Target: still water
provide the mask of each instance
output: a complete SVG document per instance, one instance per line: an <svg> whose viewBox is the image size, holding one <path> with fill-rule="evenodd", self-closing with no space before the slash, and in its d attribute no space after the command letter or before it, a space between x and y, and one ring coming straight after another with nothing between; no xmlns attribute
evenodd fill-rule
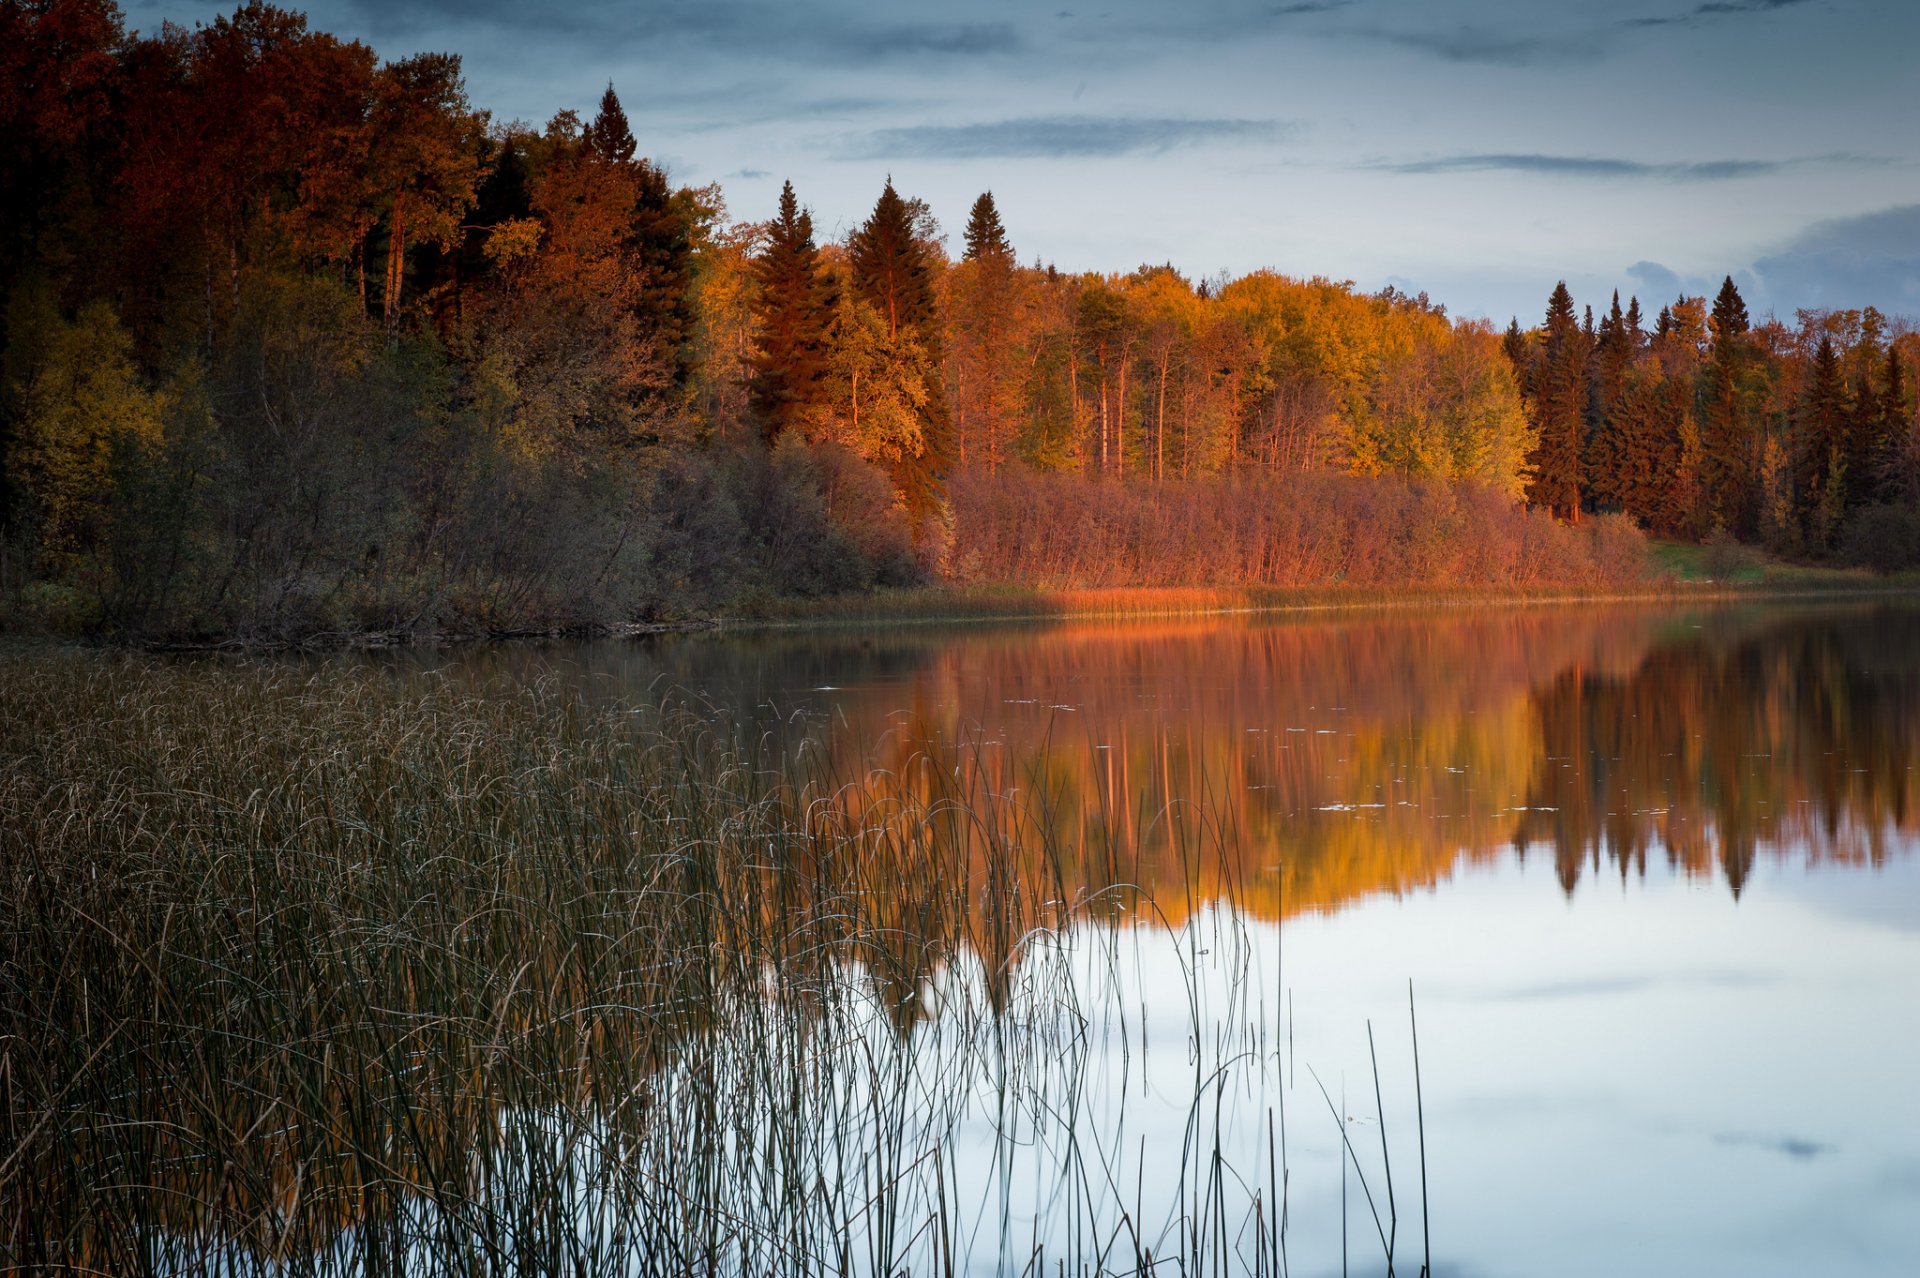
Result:
<svg viewBox="0 0 1920 1278"><path fill-rule="evenodd" d="M1920 1273L1920 612L1853 605L1691 610L1570 609L743 633L391 657L440 679L558 679L599 700L645 702L667 686L687 689L774 750L817 754L830 774L869 794L959 762L1044 825L1069 862L1045 867L1046 890L1088 901L1140 889L1100 920L1030 943L1074 983L1072 1045L1047 1049L1047 1027L1022 1024L1025 1046L1075 1059L1068 1085L1032 1090L1027 1125L935 1070L914 1127L889 1139L931 1142L968 1268L1019 1271L1040 1247L1086 1257L1099 1249L1055 1231L1110 1232L1164 1251L1195 1218L1240 1230L1211 1251L1226 1267L1313 1273L1402 1271L1470 1275ZM930 980L906 1053L945 1052L939 982L965 982L959 966ZM1259 1225L1227 1203L1286 1204L1286 1253L1259 1242Z"/></svg>

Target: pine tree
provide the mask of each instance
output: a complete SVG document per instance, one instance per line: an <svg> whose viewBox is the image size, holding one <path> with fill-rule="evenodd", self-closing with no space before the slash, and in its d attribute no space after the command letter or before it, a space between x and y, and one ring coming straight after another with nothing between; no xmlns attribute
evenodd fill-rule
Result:
<svg viewBox="0 0 1920 1278"><path fill-rule="evenodd" d="M666 389L674 392L685 385L691 373L691 238L685 215L675 206L664 172L649 160L636 158L638 148L623 108L610 82L582 139L588 161L611 169L630 185L632 201L620 243L629 279L628 300L640 337L662 364Z"/></svg>
<svg viewBox="0 0 1920 1278"><path fill-rule="evenodd" d="M767 243L753 265L760 290L754 312L760 332L752 363L751 407L765 440L770 443L786 431L799 427L824 398L829 359L828 335L834 320L835 300L831 283L821 272L810 213L800 208L790 181L783 185L778 215L771 225Z"/></svg>
<svg viewBox="0 0 1920 1278"><path fill-rule="evenodd" d="M949 384L957 459L962 465L983 463L990 474L999 470L1017 407L1017 353L1013 336L1015 304L1014 251L1006 235L991 193L986 191L973 204L965 231L965 254L950 289L952 342Z"/></svg>
<svg viewBox="0 0 1920 1278"><path fill-rule="evenodd" d="M1753 441L1746 396L1742 384L1750 353L1748 312L1734 282L1727 276L1711 311L1712 357L1706 373L1704 426L1702 432L1703 480L1710 517L1737 537L1751 537L1753 530L1752 482L1754 471Z"/></svg>
<svg viewBox="0 0 1920 1278"><path fill-rule="evenodd" d="M1588 444L1585 467L1593 497L1601 504L1621 505L1619 476L1624 447L1618 422L1613 417L1634 357L1634 346L1628 332L1628 321L1615 290L1610 310L1599 325L1599 338L1594 357L1588 409Z"/></svg>
<svg viewBox="0 0 1920 1278"><path fill-rule="evenodd" d="M611 81L601 100L595 117L586 130L584 140L590 154L602 163L624 165L633 163L637 152L637 144Z"/></svg>
<svg viewBox="0 0 1920 1278"><path fill-rule="evenodd" d="M1535 474L1529 489L1529 502L1549 509L1555 516L1577 522L1582 498L1581 461L1589 345L1577 319L1571 296L1564 281L1557 284L1550 298L1535 390L1529 405L1539 437L1530 459Z"/></svg>
<svg viewBox="0 0 1920 1278"><path fill-rule="evenodd" d="M896 488L919 532L944 499L943 483L953 451L950 418L938 372L942 361L940 322L931 261L927 250L916 236L913 207L897 193L889 179L868 220L849 238L850 283L856 296L885 321L889 340L909 339L919 344L929 371L922 415L921 450L915 455L889 461Z"/></svg>
<svg viewBox="0 0 1920 1278"><path fill-rule="evenodd" d="M637 163L638 186L630 240L639 276L639 297L644 326L669 363L673 386L684 387L691 373L690 339L693 327L692 284L692 238L687 217L675 201L663 170L644 158Z"/></svg>
<svg viewBox="0 0 1920 1278"><path fill-rule="evenodd" d="M1823 335L1814 355L1797 423L1795 479L1811 545L1827 547L1843 516L1846 503L1848 400L1839 358L1829 337Z"/></svg>
<svg viewBox="0 0 1920 1278"><path fill-rule="evenodd" d="M1011 262L1013 251L999 216L991 191L987 191L978 197L971 209L964 236L965 244L964 260L972 262L993 258Z"/></svg>
<svg viewBox="0 0 1920 1278"><path fill-rule="evenodd" d="M1902 445L1908 426L1903 370L1897 347L1890 344L1887 351L1885 379L1878 398L1871 459L1869 465L1874 498L1882 502L1896 497L1895 477Z"/></svg>

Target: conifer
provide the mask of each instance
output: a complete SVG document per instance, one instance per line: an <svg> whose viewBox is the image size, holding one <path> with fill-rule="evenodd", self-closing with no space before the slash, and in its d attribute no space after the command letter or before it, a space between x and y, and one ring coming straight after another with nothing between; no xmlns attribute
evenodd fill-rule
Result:
<svg viewBox="0 0 1920 1278"><path fill-rule="evenodd" d="M917 455L889 460L895 485L918 530L940 506L952 450L952 431L939 372L942 361L940 322L929 253L916 234L913 207L899 195L889 179L868 220L852 234L848 243L851 286L859 300L868 304L885 323L889 340L911 339L920 345L928 370L925 401L920 410L922 446Z"/></svg>
<svg viewBox="0 0 1920 1278"><path fill-rule="evenodd" d="M1530 458L1534 472L1528 500L1562 518L1577 522L1582 498L1582 438L1586 404L1589 345L1575 314L1573 301L1564 281L1557 283L1549 302L1535 393L1530 406L1539 438Z"/></svg>
<svg viewBox="0 0 1920 1278"><path fill-rule="evenodd" d="M821 271L810 213L800 207L790 181L783 185L778 214L770 226L767 243L753 264L760 291L755 309L760 338L752 360L751 407L764 439L770 443L787 430L798 427L823 397L829 362L828 337L836 306L831 284Z"/></svg>
<svg viewBox="0 0 1920 1278"><path fill-rule="evenodd" d="M978 197L971 209L964 236L965 246L964 259L975 262L990 258L1012 263L1013 251L999 216L991 191L987 191Z"/></svg>
<svg viewBox="0 0 1920 1278"><path fill-rule="evenodd" d="M1848 398L1840 362L1830 337L1823 335L1814 355L1797 422L1795 482L1812 544L1827 545L1844 511L1846 500L1848 441Z"/></svg>
<svg viewBox="0 0 1920 1278"><path fill-rule="evenodd" d="M1725 278L1711 311L1712 357L1706 373L1705 413L1702 434L1703 464L1702 480L1711 518L1737 537L1752 536L1754 511L1751 496L1754 461L1750 417L1741 381L1749 360L1748 315L1743 300L1730 277Z"/></svg>

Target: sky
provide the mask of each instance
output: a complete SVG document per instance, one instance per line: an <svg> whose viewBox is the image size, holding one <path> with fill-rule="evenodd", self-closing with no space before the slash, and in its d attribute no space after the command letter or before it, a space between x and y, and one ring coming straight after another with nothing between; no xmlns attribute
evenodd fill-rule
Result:
<svg viewBox="0 0 1920 1278"><path fill-rule="evenodd" d="M1194 278L1266 268L1430 294L1456 314L1537 322L1556 279L1598 308L1616 287L1655 308L1682 293L1709 293L1732 274L1754 313L1868 305L1920 317L1920 0L1051 0L572 0L311 0L313 26L366 41L387 59L425 50L461 53L474 105L538 125L563 108L589 115L611 81L642 145L681 184L721 183L733 219L767 219L787 178L826 235L842 235L866 215L885 180L932 205L955 252L971 201L991 188L1021 260L1110 273L1168 261ZM207 21L233 6L176 0L124 0L130 27Z"/></svg>

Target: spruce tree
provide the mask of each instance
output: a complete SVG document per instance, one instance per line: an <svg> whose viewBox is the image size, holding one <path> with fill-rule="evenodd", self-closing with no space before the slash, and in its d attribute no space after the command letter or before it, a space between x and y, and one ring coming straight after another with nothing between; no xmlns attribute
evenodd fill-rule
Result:
<svg viewBox="0 0 1920 1278"><path fill-rule="evenodd" d="M687 383L692 363L691 237L685 216L675 205L663 170L646 159L636 159L637 145L623 108L610 82L582 138L588 160L610 167L631 183L632 201L620 243L631 283L629 306L643 341L651 347L662 364L666 386L677 389Z"/></svg>
<svg viewBox="0 0 1920 1278"><path fill-rule="evenodd" d="M1709 517L1735 535L1744 538L1752 536L1754 511L1751 496L1754 457L1750 422L1742 381L1749 360L1748 317L1746 307L1730 276L1725 279L1711 311L1712 358L1706 372L1705 407L1702 435L1703 481Z"/></svg>
<svg viewBox="0 0 1920 1278"><path fill-rule="evenodd" d="M948 385L957 459L962 464L982 464L993 474L1003 459L1017 408L1018 353L1012 339L1015 305L1014 254L990 191L976 199L965 229L965 255L949 290L951 350Z"/></svg>
<svg viewBox="0 0 1920 1278"><path fill-rule="evenodd" d="M897 192L889 179L868 220L849 237L850 284L859 300L872 307L885 323L889 340L909 339L919 344L929 371L921 415L922 447L916 456L890 459L895 485L918 531L941 504L953 446L951 425L939 372L942 362L941 325L929 252L915 234L913 209Z"/></svg>
<svg viewBox="0 0 1920 1278"><path fill-rule="evenodd" d="M1848 398L1840 361L1829 336L1823 335L1814 354L1797 422L1795 481L1810 543L1826 547L1844 515L1848 482Z"/></svg>
<svg viewBox="0 0 1920 1278"><path fill-rule="evenodd" d="M1586 405L1589 344L1580 326L1566 282L1560 281L1550 297L1536 385L1530 407L1539 438L1529 459L1535 471L1528 495L1531 503L1546 508L1558 517L1578 522L1582 497L1582 439Z"/></svg>
<svg viewBox="0 0 1920 1278"><path fill-rule="evenodd" d="M637 153L637 144L611 81L601 100L595 117L585 131L584 140L591 155L600 162L623 165L632 163Z"/></svg>
<svg viewBox="0 0 1920 1278"><path fill-rule="evenodd" d="M1628 332L1628 321L1615 290L1609 313L1600 321L1598 345L1595 349L1589 399L1588 445L1584 467L1594 499L1601 505L1622 505L1618 482L1624 447L1620 427L1613 417L1633 361L1634 347Z"/></svg>
<svg viewBox="0 0 1920 1278"><path fill-rule="evenodd" d="M770 228L767 242L753 265L759 289L755 310L760 336L752 359L751 408L765 440L770 443L786 431L798 428L822 401L829 362L828 336L836 307L831 282L821 273L810 213L800 207L790 181L783 184L778 213Z"/></svg>
<svg viewBox="0 0 1920 1278"><path fill-rule="evenodd" d="M1908 429L1908 417L1902 365L1897 347L1889 344L1884 380L1878 399L1870 472L1874 499L1884 501L1897 499L1895 477L1903 441Z"/></svg>
<svg viewBox="0 0 1920 1278"><path fill-rule="evenodd" d="M975 262L990 258L1011 262L1013 251L999 216L991 191L986 191L978 197L971 209L964 235L965 247L964 260Z"/></svg>

